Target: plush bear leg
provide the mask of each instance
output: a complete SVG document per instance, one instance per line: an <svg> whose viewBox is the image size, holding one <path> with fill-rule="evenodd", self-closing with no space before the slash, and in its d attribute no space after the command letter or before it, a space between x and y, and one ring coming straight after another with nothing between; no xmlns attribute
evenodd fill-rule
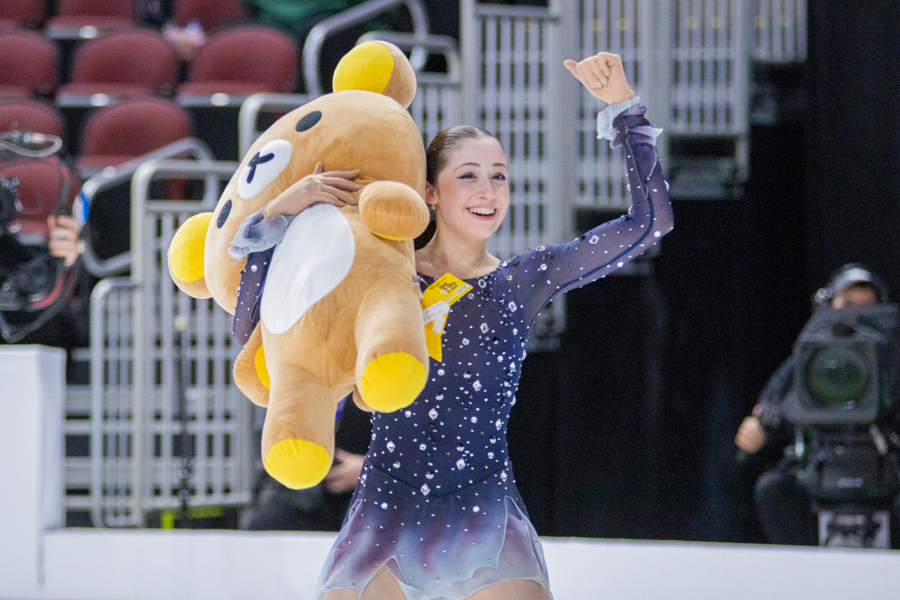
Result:
<svg viewBox="0 0 900 600"><path fill-rule="evenodd" d="M368 406L363 400L358 389L354 387L352 394L352 399L356 406L363 411L371 413L373 411L372 407Z"/></svg>
<svg viewBox="0 0 900 600"><path fill-rule="evenodd" d="M312 374L294 365L282 364L274 367L269 399L269 403L262 438L262 457L267 472L288 488L297 489L312 487L323 479L332 465L337 394L325 386Z"/></svg>
<svg viewBox="0 0 900 600"><path fill-rule="evenodd" d="M407 406L412 403L425 386L428 372L428 360L421 306L418 295L400 286L387 284L380 286L374 286L368 290L357 315L356 336L357 345L356 384L362 399L366 405L379 412L391 412Z"/></svg>
<svg viewBox="0 0 900 600"><path fill-rule="evenodd" d="M239 389L255 404L262 407L268 406L270 382L266 365L262 342L261 327L257 324L247 343L236 359L233 371L234 380Z"/></svg>

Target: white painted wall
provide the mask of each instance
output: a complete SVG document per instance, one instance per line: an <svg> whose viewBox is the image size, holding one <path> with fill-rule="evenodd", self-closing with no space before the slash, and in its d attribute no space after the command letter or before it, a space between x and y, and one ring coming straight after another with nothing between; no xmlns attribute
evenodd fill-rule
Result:
<svg viewBox="0 0 900 600"><path fill-rule="evenodd" d="M43 581L43 532L49 528L60 527L64 524L63 493L63 459L62 436L65 354L62 350L35 346L2 346L0 350L0 597L36 598Z"/></svg>
<svg viewBox="0 0 900 600"><path fill-rule="evenodd" d="M326 534L215 531L62 529L61 431L64 357L60 351L34 347L0 348L0 600L44 599L49 600L308 600L334 535ZM900 596L900 552L754 546L745 545L544 538L544 544L555 600L898 600Z"/></svg>

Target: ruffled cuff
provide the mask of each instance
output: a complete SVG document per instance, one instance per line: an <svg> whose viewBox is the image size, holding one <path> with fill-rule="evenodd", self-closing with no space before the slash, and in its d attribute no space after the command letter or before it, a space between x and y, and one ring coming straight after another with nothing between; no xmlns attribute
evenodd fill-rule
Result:
<svg viewBox="0 0 900 600"><path fill-rule="evenodd" d="M252 253L266 250L281 242L289 225L293 219L293 216L280 215L274 219L264 220L263 215L264 207L243 220L227 252L234 260L239 260Z"/></svg>
<svg viewBox="0 0 900 600"><path fill-rule="evenodd" d="M640 104L640 97L634 97L632 99L610 105L598 114L597 121L598 139L607 139L611 141L615 139L616 129L613 123L615 118L629 109Z"/></svg>
<svg viewBox="0 0 900 600"><path fill-rule="evenodd" d="M646 107L640 103L640 99L636 97L628 101L611 105L598 114L598 139L602 138L610 140L610 147L614 149L622 145L627 135L635 135L643 143L655 146L655 140L664 131L649 123L643 116L646 112ZM637 120L633 119L627 120L627 117L640 117Z"/></svg>

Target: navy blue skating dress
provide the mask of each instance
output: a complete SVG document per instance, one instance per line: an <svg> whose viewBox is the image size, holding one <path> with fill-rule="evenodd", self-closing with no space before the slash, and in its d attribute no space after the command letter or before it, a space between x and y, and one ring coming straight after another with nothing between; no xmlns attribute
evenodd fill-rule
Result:
<svg viewBox="0 0 900 600"><path fill-rule="evenodd" d="M672 210L653 142L659 132L644 117L644 108L634 101L610 107L598 119L601 135L624 147L633 202L628 215L597 227L569 243L538 248L513 257L491 273L468 281L473 290L453 305L443 336L443 362L431 361L429 379L423 392L410 407L391 413L372 413L372 439L361 477L342 528L324 566L315 597L341 587L361 591L383 564L391 571L410 600L463 599L483 587L510 579L531 579L550 589L541 546L515 485L507 449L506 430L521 371L526 339L536 315L554 296L601 278L643 252L672 228ZM422 290L433 282L433 277L419 276Z"/></svg>

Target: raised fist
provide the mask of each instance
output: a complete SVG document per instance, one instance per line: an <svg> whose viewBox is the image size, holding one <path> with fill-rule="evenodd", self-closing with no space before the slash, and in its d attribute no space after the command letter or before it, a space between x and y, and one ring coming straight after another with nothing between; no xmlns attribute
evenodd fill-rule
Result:
<svg viewBox="0 0 900 600"><path fill-rule="evenodd" d="M634 93L628 84L620 57L616 54L601 52L595 56L589 57L577 63L572 60L564 60L564 65L585 87L591 94L609 104L626 101L634 97Z"/></svg>

